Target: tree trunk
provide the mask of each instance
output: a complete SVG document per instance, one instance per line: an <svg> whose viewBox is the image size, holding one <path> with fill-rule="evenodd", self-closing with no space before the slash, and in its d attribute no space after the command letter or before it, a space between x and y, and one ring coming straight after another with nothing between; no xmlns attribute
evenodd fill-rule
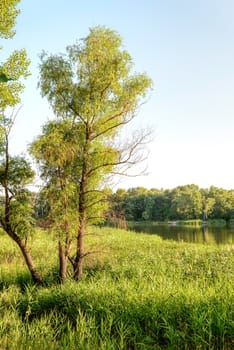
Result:
<svg viewBox="0 0 234 350"><path fill-rule="evenodd" d="M18 245L23 255L28 268L31 274L31 276L34 282L38 284L41 284L42 282L42 278L38 271L36 269L33 262L30 252L27 250L26 245L23 240L17 237L17 239L14 239L15 241Z"/></svg>
<svg viewBox="0 0 234 350"><path fill-rule="evenodd" d="M84 218L80 223L79 229L78 232L77 246L77 250L74 267L74 279L79 281L83 273L83 268L84 250L84 240L85 228L86 224Z"/></svg>
<svg viewBox="0 0 234 350"><path fill-rule="evenodd" d="M79 220L79 225L77 235L77 242L76 255L74 263L74 279L79 281L83 273L84 248L84 237L86 229L86 209L87 211L86 202L87 178L89 159L88 149L90 142L90 129L88 123L86 123L86 129L85 142L83 151L83 155L82 174L79 186L79 206L78 210Z"/></svg>
<svg viewBox="0 0 234 350"><path fill-rule="evenodd" d="M62 285L65 281L67 276L67 267L68 257L71 245L71 239L69 233L69 224L67 220L65 220L64 225L64 229L66 236L66 240L61 242L59 239L59 245L58 249L59 253L59 280ZM64 210L66 211L68 208L67 198L64 201Z"/></svg>
<svg viewBox="0 0 234 350"><path fill-rule="evenodd" d="M30 273L33 280L36 284L41 284L42 282L42 278L40 274L35 267L34 264L32 257L26 246L26 242L22 239L14 232L12 231L10 223L9 214L9 200L6 204L5 209L5 220L4 224L2 221L2 224L3 228L10 238L17 244L21 251L25 260L25 261Z"/></svg>
<svg viewBox="0 0 234 350"><path fill-rule="evenodd" d="M64 283L67 276L67 258L66 251L62 245L62 244L59 240L59 280L62 285Z"/></svg>

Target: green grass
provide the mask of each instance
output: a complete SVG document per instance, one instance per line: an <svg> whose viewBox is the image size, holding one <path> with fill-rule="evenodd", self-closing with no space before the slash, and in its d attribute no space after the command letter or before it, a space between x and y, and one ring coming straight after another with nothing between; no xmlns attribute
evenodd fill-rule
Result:
<svg viewBox="0 0 234 350"><path fill-rule="evenodd" d="M234 346L234 246L209 246L163 241L155 235L148 235L108 228L92 228L92 235L87 236L86 244L90 249L99 250L97 254L88 256L85 263L84 277L79 283L69 280L62 286L56 285L57 263L56 242L46 232L38 231L38 237L31 245L36 262L45 279L45 284L40 288L33 285L21 256L17 249L6 236L0 235L0 349L85 349L89 350L142 349L220 349L231 350Z"/></svg>

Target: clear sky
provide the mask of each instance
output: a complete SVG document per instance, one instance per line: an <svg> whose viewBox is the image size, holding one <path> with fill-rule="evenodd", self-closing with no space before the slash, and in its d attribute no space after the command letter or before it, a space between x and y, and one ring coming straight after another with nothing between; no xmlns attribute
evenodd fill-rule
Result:
<svg viewBox="0 0 234 350"><path fill-rule="evenodd" d="M155 139L149 146L148 172L147 176L123 180L119 187L173 188L177 186L193 183L206 188L212 185L229 189L234 187L234 162L233 158L234 138L234 0L63 0L21 0L20 5L21 13L17 20L16 35L12 40L1 40L4 49L1 53L2 57L16 48L26 48L31 62L31 77L27 79L25 92L22 97L23 106L17 120L12 140L12 152L23 152L40 131L43 124L52 114L45 100L40 97L40 93L37 89L39 54L43 49L51 53L65 52L65 47L88 34L89 28L98 25L104 25L118 31L126 48L131 55L135 64L135 70L140 72L145 71L154 81L154 88L147 102L140 110L137 123L140 127L153 126L155 130Z"/></svg>

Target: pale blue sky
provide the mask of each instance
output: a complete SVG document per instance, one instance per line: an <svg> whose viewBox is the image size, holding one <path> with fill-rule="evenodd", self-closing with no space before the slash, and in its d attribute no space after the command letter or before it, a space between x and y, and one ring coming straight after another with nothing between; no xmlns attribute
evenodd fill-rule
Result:
<svg viewBox="0 0 234 350"><path fill-rule="evenodd" d="M123 180L119 187L143 186L149 188L170 188L191 183L204 187L215 186L234 189L234 164L233 160L234 136L234 0L228 0L65 0L21 0L20 7L21 13L17 21L17 33L13 40L2 41L5 50L1 52L2 57L15 48L26 48L31 62L31 77L27 80L25 92L22 99L23 107L17 120L12 142L12 150L19 152L26 150L28 144L40 131L41 126L51 114L46 101L41 99L39 90L37 89L38 73L37 67L39 62L38 55L43 49L51 53L64 52L66 46L87 35L89 28L98 25L104 25L117 31L122 37L125 47L132 56L136 71L145 71L154 80L154 89L147 103L142 107L138 116L138 125L143 127L151 124L155 129L155 140L149 145L150 153L148 161L149 176Z"/></svg>

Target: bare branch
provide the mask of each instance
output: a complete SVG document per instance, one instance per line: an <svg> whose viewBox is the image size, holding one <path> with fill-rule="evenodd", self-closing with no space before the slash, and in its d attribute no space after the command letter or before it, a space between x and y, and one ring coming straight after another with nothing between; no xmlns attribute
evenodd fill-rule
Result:
<svg viewBox="0 0 234 350"><path fill-rule="evenodd" d="M82 255L81 257L83 258L88 256L88 255L100 253L104 253L102 252L104 251L98 250L94 251L89 251L83 254Z"/></svg>
<svg viewBox="0 0 234 350"><path fill-rule="evenodd" d="M114 129L118 129L118 128L127 124L131 121L134 117L135 116L133 112L130 118L125 120L120 121L120 122L105 129L94 135L91 139L93 140L101 136L106 134L110 131ZM126 114L130 111L124 111L119 113L118 113L105 121L105 124L116 118L121 116L122 115Z"/></svg>

